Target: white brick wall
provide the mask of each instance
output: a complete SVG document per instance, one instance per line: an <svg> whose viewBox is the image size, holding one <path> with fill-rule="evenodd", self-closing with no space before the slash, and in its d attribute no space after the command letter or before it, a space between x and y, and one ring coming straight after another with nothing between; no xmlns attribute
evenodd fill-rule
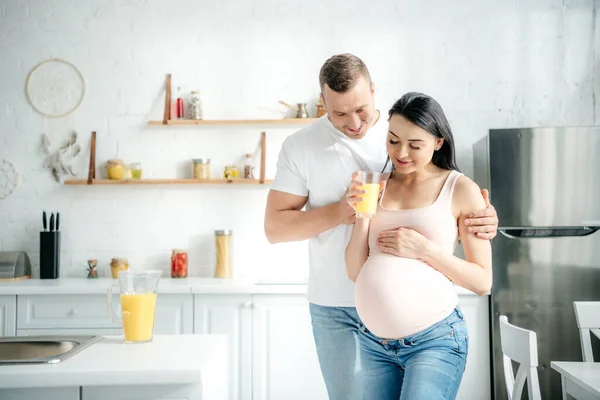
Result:
<svg viewBox="0 0 600 400"><path fill-rule="evenodd" d="M78 130L84 148L77 166L79 176L86 177L90 130L98 131L98 169L108 157L142 162L146 177L183 177L192 157L211 157L215 173L256 146L261 128L149 128L146 120L161 118L164 75L172 72L175 86L201 90L207 118L277 118L288 112L277 101L308 102L312 113L318 93L318 69L329 55L347 50L361 56L369 66L378 91L377 103L384 112L404 92L418 89L439 99L451 120L458 144L459 166L470 175L472 168L470 145L485 134L489 128L552 125L592 125L600 123L599 79L600 18L593 0L506 2L492 1L416 1L378 0L369 8L364 1L269 0L239 1L146 1L54 0L22 1L0 0L0 156L16 164L23 181L14 195L0 202L0 250L28 250L36 264L42 211L60 211L63 236L63 276L84 276L87 258L98 258L103 275L112 256L129 257L132 263L156 266L167 272L171 248L189 247L192 275L212 275L214 229L234 229L236 274L295 280L306 276L306 243L269 246L263 234L263 216L267 187L194 187L160 186L138 187L68 187L56 184L42 165L39 134L46 131L56 143L72 129ZM80 108L68 117L50 120L34 112L25 99L25 77L36 63L51 57L65 58L79 67L87 81L86 97ZM278 147L291 129L267 129L267 176L272 178Z"/></svg>

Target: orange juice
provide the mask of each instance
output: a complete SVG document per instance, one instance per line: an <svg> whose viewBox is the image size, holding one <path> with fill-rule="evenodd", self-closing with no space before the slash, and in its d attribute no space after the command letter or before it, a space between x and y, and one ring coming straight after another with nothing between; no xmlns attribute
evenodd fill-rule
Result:
<svg viewBox="0 0 600 400"><path fill-rule="evenodd" d="M125 340L129 342L144 342L152 340L153 334L155 316L156 300L156 293L144 293L142 294L121 294L120 298L122 310L122 317Z"/></svg>
<svg viewBox="0 0 600 400"><path fill-rule="evenodd" d="M376 213L378 202L378 198L380 186L379 183L367 183L359 187L360 189L365 191L360 202L356 203L356 216L366 218L373 218Z"/></svg>

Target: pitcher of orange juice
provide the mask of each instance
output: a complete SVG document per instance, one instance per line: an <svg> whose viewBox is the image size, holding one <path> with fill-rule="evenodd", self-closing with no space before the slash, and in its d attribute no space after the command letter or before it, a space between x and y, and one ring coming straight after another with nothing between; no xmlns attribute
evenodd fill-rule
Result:
<svg viewBox="0 0 600 400"><path fill-rule="evenodd" d="M116 323L122 325L125 342L130 343L142 343L151 342L153 338L158 282L163 271L157 270L123 270L118 272L118 285L111 285L107 291L107 306L110 318ZM120 319L114 312L112 304L112 295L113 289L118 286L120 291L121 315Z"/></svg>

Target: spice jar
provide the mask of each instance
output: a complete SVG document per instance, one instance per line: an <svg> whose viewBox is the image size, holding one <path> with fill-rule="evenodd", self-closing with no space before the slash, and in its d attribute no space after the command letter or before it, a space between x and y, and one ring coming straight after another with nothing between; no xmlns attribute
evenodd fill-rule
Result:
<svg viewBox="0 0 600 400"><path fill-rule="evenodd" d="M128 260L125 258L112 258L110 263L111 273L113 278L116 279L118 278L118 274L119 272L124 270L128 270Z"/></svg>
<svg viewBox="0 0 600 400"><path fill-rule="evenodd" d="M253 157L251 153L247 153L245 156L244 174L244 178L247 179L254 179L254 174Z"/></svg>
<svg viewBox="0 0 600 400"><path fill-rule="evenodd" d="M172 251L171 262L171 278L186 278L188 275L188 260L187 251L182 249L175 249Z"/></svg>
<svg viewBox="0 0 600 400"><path fill-rule="evenodd" d="M119 159L112 159L107 161L105 166L107 171L108 178L114 180L119 180L123 178L125 167L123 161Z"/></svg>
<svg viewBox="0 0 600 400"><path fill-rule="evenodd" d="M192 159L193 167L193 179L210 179L210 159L202 158L198 159Z"/></svg>
<svg viewBox="0 0 600 400"><path fill-rule="evenodd" d="M189 106L189 115L190 119L197 120L202 120L203 118L202 104L199 91L191 91L191 98Z"/></svg>
<svg viewBox="0 0 600 400"><path fill-rule="evenodd" d="M215 233L216 261L215 278L232 278L232 256L231 252L232 232L231 230L217 230Z"/></svg>

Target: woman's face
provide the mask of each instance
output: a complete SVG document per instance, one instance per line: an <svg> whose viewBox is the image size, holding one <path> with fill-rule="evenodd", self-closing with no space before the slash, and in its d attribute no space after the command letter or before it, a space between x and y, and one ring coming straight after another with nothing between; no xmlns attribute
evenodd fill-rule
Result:
<svg viewBox="0 0 600 400"><path fill-rule="evenodd" d="M425 130L414 124L402 116L396 114L391 117L389 123L389 131L387 137L387 152L398 173L407 174L421 170L431 162L434 152L442 146L444 139L436 137Z"/></svg>

